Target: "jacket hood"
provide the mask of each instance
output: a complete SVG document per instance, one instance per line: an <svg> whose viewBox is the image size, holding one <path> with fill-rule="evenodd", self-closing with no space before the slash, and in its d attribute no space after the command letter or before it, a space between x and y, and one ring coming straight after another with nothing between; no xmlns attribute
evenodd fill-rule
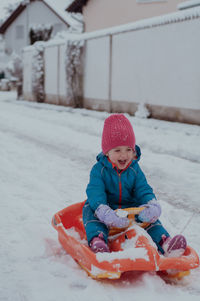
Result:
<svg viewBox="0 0 200 301"><path fill-rule="evenodd" d="M98 162L102 163L103 165L107 167L112 168L112 166L111 162L109 162L106 156L102 151L100 154L98 154L96 158ZM132 161L131 165L134 164L140 160L141 155L141 151L139 146L137 145L135 146L136 156L137 158Z"/></svg>

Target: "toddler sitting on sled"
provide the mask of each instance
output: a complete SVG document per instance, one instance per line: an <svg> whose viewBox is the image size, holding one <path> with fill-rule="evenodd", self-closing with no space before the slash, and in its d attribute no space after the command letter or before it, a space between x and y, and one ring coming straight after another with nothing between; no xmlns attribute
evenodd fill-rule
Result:
<svg viewBox="0 0 200 301"><path fill-rule="evenodd" d="M109 252L108 241L109 227L126 228L129 224L129 219L126 217L121 217L117 215L115 210L119 208L140 207L146 207L138 214L138 221L150 223L145 229L157 246L158 250L166 256L174 257L181 256L184 252L187 245L185 237L181 235L177 235L172 238L159 220L161 213L161 207L154 194L152 189L148 183L145 176L138 163L141 156L140 148L135 143L135 135L130 121L122 114L112 114L105 120L102 137L102 151L97 157L97 162L93 167L90 174L90 180L86 190L87 196L87 200L83 208L83 220L89 246L95 252Z"/></svg>

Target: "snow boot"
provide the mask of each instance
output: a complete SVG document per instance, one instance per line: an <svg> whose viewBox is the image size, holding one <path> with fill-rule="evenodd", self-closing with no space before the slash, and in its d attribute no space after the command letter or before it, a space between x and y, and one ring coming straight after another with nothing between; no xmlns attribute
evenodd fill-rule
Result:
<svg viewBox="0 0 200 301"><path fill-rule="evenodd" d="M172 238L170 237L166 237L164 234L162 238L161 246L164 252L164 256L169 257L179 257L183 255L187 246L187 243L185 237L182 235L177 235Z"/></svg>
<svg viewBox="0 0 200 301"><path fill-rule="evenodd" d="M169 257L179 257L183 255L187 246L187 243L185 237L182 235L177 235L172 238L171 237L167 237L164 235L163 235L161 243L161 247L162 247L164 252L164 256ZM165 271L164 274L167 278L168 279L180 279L189 274L191 272L189 271L183 271L175 269L169 269Z"/></svg>
<svg viewBox="0 0 200 301"><path fill-rule="evenodd" d="M98 237L94 237L91 242L90 245L91 250L95 253L100 252L110 252L109 248L108 247L108 246L104 240L103 235L101 232Z"/></svg>

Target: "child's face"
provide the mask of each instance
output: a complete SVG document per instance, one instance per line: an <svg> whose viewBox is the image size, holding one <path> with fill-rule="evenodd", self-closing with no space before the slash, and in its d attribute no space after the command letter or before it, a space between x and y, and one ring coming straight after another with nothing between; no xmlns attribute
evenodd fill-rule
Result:
<svg viewBox="0 0 200 301"><path fill-rule="evenodd" d="M122 170L126 168L133 159L134 157L135 151L134 153L133 149L127 146L119 146L115 148L110 150L107 154L108 158L116 165L118 169Z"/></svg>

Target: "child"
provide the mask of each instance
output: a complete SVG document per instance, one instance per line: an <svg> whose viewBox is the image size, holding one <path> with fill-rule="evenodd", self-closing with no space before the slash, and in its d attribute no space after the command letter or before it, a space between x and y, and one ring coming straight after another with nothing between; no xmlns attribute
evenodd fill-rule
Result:
<svg viewBox="0 0 200 301"><path fill-rule="evenodd" d="M137 207L141 206L146 208L138 215L139 222L147 222L151 224L145 229L157 246L159 251L166 256L181 256L184 252L186 248L186 239L181 234L171 238L169 234L158 219L161 214L161 207L154 194L138 164L141 154L139 146L135 145L135 137L132 126L128 119L122 114L112 114L105 120L102 137L102 152L97 157L97 162L93 167L90 174L90 180L86 190L87 196L87 200L83 208L83 220L89 246L95 252L109 252L109 248L107 244L109 229L111 227L123 228L129 226L129 221L127 217L121 217L116 214L115 209L120 208Z"/></svg>

